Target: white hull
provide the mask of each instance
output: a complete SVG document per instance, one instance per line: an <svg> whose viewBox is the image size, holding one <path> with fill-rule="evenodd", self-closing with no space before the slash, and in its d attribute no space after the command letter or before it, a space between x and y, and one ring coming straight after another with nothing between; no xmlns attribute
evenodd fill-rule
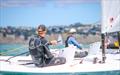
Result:
<svg viewBox="0 0 120 75"><path fill-rule="evenodd" d="M106 54L106 59L105 63L98 63L98 61L95 65L93 62L95 57L96 58L97 56L99 62L100 61L102 60L102 56L101 49L99 49L100 47L100 43L98 42L96 43L95 43L91 45L89 51L88 49L84 49L84 50L89 52L88 56L87 56L83 58L72 58L74 57L74 53L76 50L77 49L73 47L65 48L64 49L64 50L62 54L66 59L66 60L70 60L69 62L67 61L66 64L58 65L54 66L42 67L44 68L37 67L33 64L25 65L19 65L21 64L25 64L30 62L31 60L32 62L31 56L18 56L9 60L11 63L4 61L5 60L6 60L11 57L13 56L0 56L0 69L1 73L4 72L10 72L23 73L27 73L31 74L35 73L39 74L40 73L74 73L93 72L115 71L118 71L120 75L120 54ZM55 53L61 56L61 51L57 50L53 49L55 50L51 50L52 53ZM83 61L83 62L81 65L80 63L82 59Z"/></svg>
<svg viewBox="0 0 120 75"><path fill-rule="evenodd" d="M78 63L80 62L80 59L74 59L72 63L67 63L62 65L52 66L40 68L39 67L35 67L33 64L29 65L19 65L22 63L27 63L23 61L21 61L21 62L17 60L31 60L31 57L29 56L19 56L10 60L11 62L11 63L3 61L0 61L0 71L3 72L13 72L28 73L67 73L82 72L94 72L109 71L120 71L120 54L107 54L106 57L107 55L106 63L102 64L99 63L93 64L93 58L96 57L96 55L90 55L84 58L83 62L82 64ZM0 56L0 60L4 59L4 60L9 58L11 56ZM97 56L99 58L101 59L101 56Z"/></svg>

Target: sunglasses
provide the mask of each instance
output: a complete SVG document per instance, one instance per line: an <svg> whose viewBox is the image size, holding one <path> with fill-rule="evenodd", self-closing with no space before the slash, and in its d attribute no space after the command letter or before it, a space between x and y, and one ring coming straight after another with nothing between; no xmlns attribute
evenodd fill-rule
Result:
<svg viewBox="0 0 120 75"><path fill-rule="evenodd" d="M46 32L44 31L38 31L38 34L44 34Z"/></svg>
<svg viewBox="0 0 120 75"><path fill-rule="evenodd" d="M40 32L45 32L43 31L37 31Z"/></svg>

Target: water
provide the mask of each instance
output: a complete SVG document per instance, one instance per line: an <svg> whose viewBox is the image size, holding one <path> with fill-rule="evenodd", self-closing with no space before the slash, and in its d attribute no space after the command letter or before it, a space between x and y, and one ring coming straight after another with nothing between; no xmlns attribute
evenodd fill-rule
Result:
<svg viewBox="0 0 120 75"><path fill-rule="evenodd" d="M5 56L14 56L25 52L29 51L28 45L22 44L0 44L0 55ZM51 48L49 49L59 49L64 48L64 45L54 45L49 47Z"/></svg>
<svg viewBox="0 0 120 75"><path fill-rule="evenodd" d="M28 49L28 45L26 44L0 44L0 55L5 56L14 56L25 52L30 51ZM51 44L50 49L61 49L65 47L64 45L52 45ZM87 48L90 46L88 45L81 45L82 47Z"/></svg>
<svg viewBox="0 0 120 75"><path fill-rule="evenodd" d="M23 44L0 44L0 55L7 56L12 56L17 55L21 53L23 53L27 51L28 51L28 46Z"/></svg>
<svg viewBox="0 0 120 75"><path fill-rule="evenodd" d="M100 72L78 72L64 73L28 73L14 72L1 72L0 75L120 75L120 71L102 71Z"/></svg>

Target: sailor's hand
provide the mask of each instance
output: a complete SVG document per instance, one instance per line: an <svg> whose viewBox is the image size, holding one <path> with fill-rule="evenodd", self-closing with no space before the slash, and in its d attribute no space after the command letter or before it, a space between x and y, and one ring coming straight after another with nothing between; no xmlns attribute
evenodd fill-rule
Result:
<svg viewBox="0 0 120 75"><path fill-rule="evenodd" d="M57 41L55 40L53 40L49 42L53 45L56 45L57 43Z"/></svg>

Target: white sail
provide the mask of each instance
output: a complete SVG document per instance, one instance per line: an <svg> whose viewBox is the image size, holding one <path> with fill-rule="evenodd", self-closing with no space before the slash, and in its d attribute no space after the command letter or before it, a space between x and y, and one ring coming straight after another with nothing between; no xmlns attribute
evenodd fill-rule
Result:
<svg viewBox="0 0 120 75"><path fill-rule="evenodd" d="M57 42L58 41L59 41L58 44L63 45L63 41L62 36L63 35L59 34Z"/></svg>
<svg viewBox="0 0 120 75"><path fill-rule="evenodd" d="M102 28L101 26L102 30L101 29L102 33L104 33L115 32L120 31L120 0L102 0L102 4L101 2L102 6Z"/></svg>

